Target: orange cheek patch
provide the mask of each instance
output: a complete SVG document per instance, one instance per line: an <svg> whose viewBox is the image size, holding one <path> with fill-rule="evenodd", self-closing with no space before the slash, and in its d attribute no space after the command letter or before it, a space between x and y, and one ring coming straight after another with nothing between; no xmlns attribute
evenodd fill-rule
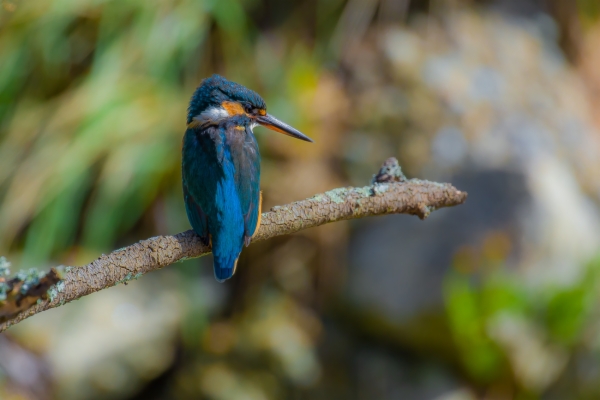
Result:
<svg viewBox="0 0 600 400"><path fill-rule="evenodd" d="M222 102L222 107L227 111L230 116L236 115L245 114L245 112L241 104L237 102L233 102L225 101L226 102Z"/></svg>
<svg viewBox="0 0 600 400"><path fill-rule="evenodd" d="M265 116L266 114L266 110L262 109L260 109L259 111L258 109L258 114L262 116Z"/></svg>

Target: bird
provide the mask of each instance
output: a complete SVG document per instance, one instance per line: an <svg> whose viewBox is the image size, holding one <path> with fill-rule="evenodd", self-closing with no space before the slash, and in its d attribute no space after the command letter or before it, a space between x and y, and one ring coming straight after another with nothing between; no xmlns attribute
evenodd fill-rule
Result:
<svg viewBox="0 0 600 400"><path fill-rule="evenodd" d="M212 246L214 275L217 281L222 282L232 277L236 270L238 260L244 245L248 246L258 230L261 220L262 196L260 189L260 155L258 145L253 129L259 126L308 142L314 142L311 138L268 113L265 101L256 92L216 74L203 80L192 95L187 112L187 125L182 146L182 182L185 207L189 222L203 244Z"/></svg>

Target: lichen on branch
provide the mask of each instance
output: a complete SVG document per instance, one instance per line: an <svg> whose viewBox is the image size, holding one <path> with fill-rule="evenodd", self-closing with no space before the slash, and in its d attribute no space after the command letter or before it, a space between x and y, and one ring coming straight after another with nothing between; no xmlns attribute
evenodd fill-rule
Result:
<svg viewBox="0 0 600 400"><path fill-rule="evenodd" d="M451 185L414 179L406 180L395 158L389 158L383 165L380 171L375 175L372 186L339 188L282 206L273 207L269 212L263 213L259 230L252 242L264 240L333 222L385 214L411 214L423 219L436 209L463 204L468 194L458 190ZM146 273L186 259L199 257L210 253L210 247L202 244L199 237L190 230L174 235L154 237L102 256L89 264L79 267L67 267L61 275L55 268L33 285L25 298L16 294L17 284L13 283L11 287L12 298L0 304L0 332L30 316L64 304L100 290L141 277Z"/></svg>
<svg viewBox="0 0 600 400"><path fill-rule="evenodd" d="M48 273L34 269L27 271L21 271L12 278L9 279L11 265L5 257L0 257L0 322L9 319L17 314L30 308L31 306L48 298L52 288L59 282L62 277L60 268L52 268Z"/></svg>

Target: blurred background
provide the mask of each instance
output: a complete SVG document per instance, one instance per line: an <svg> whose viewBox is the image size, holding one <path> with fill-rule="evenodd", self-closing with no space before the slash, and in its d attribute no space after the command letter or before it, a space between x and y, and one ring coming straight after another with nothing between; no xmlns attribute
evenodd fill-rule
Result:
<svg viewBox="0 0 600 400"><path fill-rule="evenodd" d="M385 159L396 155L407 176L449 182L470 193L466 205L437 211L425 222L409 216L389 216L337 223L256 244L244 250L236 276L223 285L214 281L210 256L181 263L33 317L0 335L0 399L151 399L410 399L463 400L488 399L600 399L600 3L596 0L308 0L289 2L270 0L0 0L0 252L16 270L88 263L99 255L154 235L173 234L189 229L181 194L180 151L188 100L201 79L216 72L262 93L272 113L316 139L312 146L257 128L262 157L264 210L343 185L366 185Z"/></svg>

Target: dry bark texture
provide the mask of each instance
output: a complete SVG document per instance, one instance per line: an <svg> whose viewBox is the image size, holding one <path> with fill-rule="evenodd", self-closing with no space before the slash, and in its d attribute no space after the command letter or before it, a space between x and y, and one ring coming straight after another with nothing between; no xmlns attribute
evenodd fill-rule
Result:
<svg viewBox="0 0 600 400"><path fill-rule="evenodd" d="M412 214L424 219L435 209L462 204L466 199L468 193L459 191L451 185L413 179L406 182L401 175L390 176L389 171L390 158L376 177L372 186L357 188L340 188L283 206L278 206L263 214L260 228L252 242L259 241L332 222L378 215L393 214ZM210 252L210 246L204 246L194 231L190 230L176 235L154 237L102 256L87 265L79 267L66 267L61 281L50 290L47 296L40 295L29 309L16 308L17 312L8 315L2 311L16 306L8 304L0 305L0 332L30 316L64 304L97 291L138 278L144 274L185 259L200 257Z"/></svg>

